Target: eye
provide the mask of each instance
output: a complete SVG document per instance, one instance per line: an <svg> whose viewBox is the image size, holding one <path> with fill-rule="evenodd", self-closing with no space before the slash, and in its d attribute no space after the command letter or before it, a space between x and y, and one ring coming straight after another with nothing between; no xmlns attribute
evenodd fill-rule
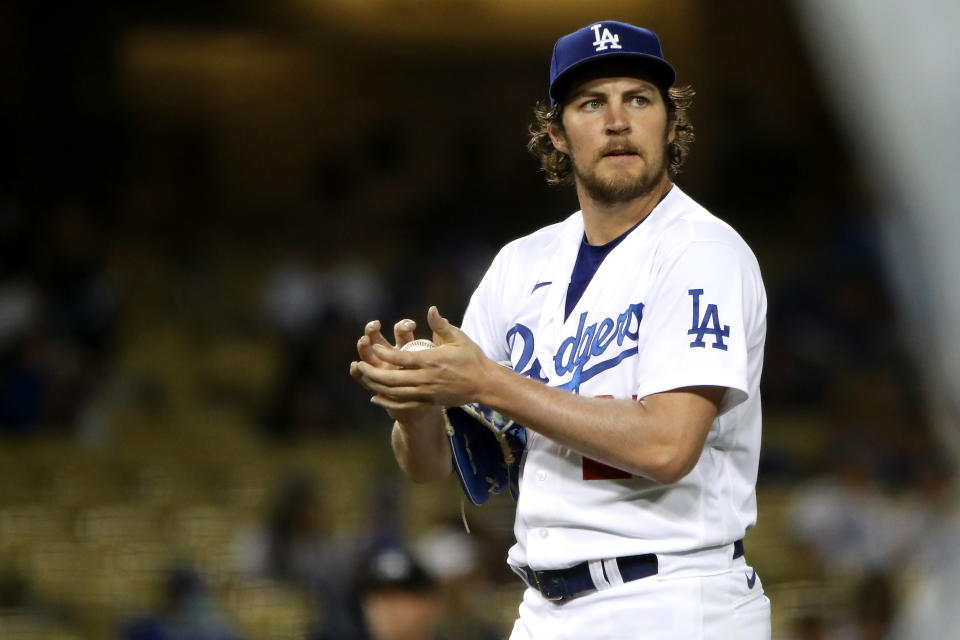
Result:
<svg viewBox="0 0 960 640"><path fill-rule="evenodd" d="M637 95L631 98L631 103L635 106L644 106L650 102L645 96Z"/></svg>
<svg viewBox="0 0 960 640"><path fill-rule="evenodd" d="M598 99L590 99L583 102L581 106L583 109L591 111L596 110L602 107L602 102Z"/></svg>

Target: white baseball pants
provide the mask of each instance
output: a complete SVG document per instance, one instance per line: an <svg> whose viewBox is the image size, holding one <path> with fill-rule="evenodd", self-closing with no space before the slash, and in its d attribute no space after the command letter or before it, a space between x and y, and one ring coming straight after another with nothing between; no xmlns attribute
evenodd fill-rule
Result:
<svg viewBox="0 0 960 640"><path fill-rule="evenodd" d="M770 603L756 574L741 558L727 571L714 575L695 577L670 577L652 576L600 591L560 604L547 601L534 589L526 589L510 640L771 640Z"/></svg>

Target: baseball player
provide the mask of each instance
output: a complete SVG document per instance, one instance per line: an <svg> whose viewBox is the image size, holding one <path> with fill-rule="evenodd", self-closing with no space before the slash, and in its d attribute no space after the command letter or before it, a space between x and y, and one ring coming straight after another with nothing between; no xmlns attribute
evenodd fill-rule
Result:
<svg viewBox="0 0 960 640"><path fill-rule="evenodd" d="M756 520L755 490L761 433L759 384L765 335L766 296L755 257L739 235L680 190L670 179L681 166L693 134L686 112L693 92L672 87L676 76L653 32L620 22L606 21L586 26L556 41L550 71L549 104L540 104L530 142L550 181L574 185L582 209L561 221L512 242L499 252L471 299L460 329L431 307L426 317L438 347L413 353L398 348L413 339L415 323L405 319L394 325L394 344L388 343L377 320L367 325L350 375L376 394L371 398L395 419L391 440L399 466L416 482L462 474L441 408L478 403L526 427L515 526L516 544L509 550L508 563L527 585L511 639L769 639L771 610L757 574L746 562L742 538Z"/></svg>

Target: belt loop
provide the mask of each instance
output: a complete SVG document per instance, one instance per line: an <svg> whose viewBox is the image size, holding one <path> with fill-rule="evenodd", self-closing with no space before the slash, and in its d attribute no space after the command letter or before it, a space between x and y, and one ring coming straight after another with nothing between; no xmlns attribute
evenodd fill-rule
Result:
<svg viewBox="0 0 960 640"><path fill-rule="evenodd" d="M612 586L620 586L624 584L624 580L620 572L616 557L609 559L602 560L604 571L609 581Z"/></svg>
<svg viewBox="0 0 960 640"><path fill-rule="evenodd" d="M601 590L608 589L613 586L604 573L603 560L593 560L588 562L588 566L591 578L597 590Z"/></svg>

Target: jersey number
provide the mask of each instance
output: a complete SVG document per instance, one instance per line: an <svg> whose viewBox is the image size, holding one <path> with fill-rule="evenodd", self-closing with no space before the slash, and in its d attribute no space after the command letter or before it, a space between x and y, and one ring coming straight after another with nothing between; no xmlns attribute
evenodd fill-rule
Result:
<svg viewBox="0 0 960 640"><path fill-rule="evenodd" d="M592 459L583 455L582 462L582 479L586 481L595 480L628 479L633 476L629 473L624 471L610 466ZM602 398L612 398L612 395L601 395L595 397ZM636 400L636 395L634 395L632 400Z"/></svg>

